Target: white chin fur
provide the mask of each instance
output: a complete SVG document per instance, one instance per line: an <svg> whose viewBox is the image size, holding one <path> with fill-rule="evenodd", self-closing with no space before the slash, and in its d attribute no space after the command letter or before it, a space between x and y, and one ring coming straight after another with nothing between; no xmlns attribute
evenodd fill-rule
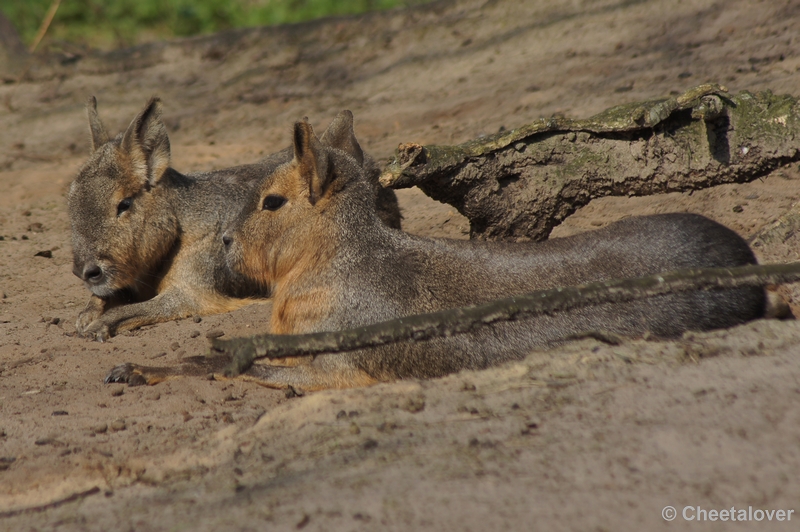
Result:
<svg viewBox="0 0 800 532"><path fill-rule="evenodd" d="M88 286L91 292L96 296L102 298L107 298L112 296L115 291L107 286L107 282L102 285L92 285Z"/></svg>

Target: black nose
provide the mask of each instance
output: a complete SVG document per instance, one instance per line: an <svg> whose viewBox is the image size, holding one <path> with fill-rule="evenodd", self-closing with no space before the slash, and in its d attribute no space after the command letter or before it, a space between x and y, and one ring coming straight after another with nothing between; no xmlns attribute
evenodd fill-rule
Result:
<svg viewBox="0 0 800 532"><path fill-rule="evenodd" d="M226 234L224 236L223 234L222 240L225 246L228 248L233 241L233 238Z"/></svg>
<svg viewBox="0 0 800 532"><path fill-rule="evenodd" d="M86 265L83 271L82 277L84 281L95 284L99 283L103 277L103 272L101 268L96 264L91 263Z"/></svg>

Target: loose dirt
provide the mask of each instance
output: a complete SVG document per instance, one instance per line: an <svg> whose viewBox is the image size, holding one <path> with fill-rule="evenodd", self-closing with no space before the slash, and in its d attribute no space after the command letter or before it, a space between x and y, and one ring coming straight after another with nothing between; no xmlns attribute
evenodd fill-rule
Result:
<svg viewBox="0 0 800 532"><path fill-rule="evenodd" d="M794 321L759 321L730 330L688 335L679 341L630 341L616 347L588 339L483 372L464 372L438 380L394 382L362 389L319 392L296 398L248 383L184 379L144 388L102 384L105 373L118 363L169 364L207 349L206 332L219 328L228 337L265 331L269 306L255 305L233 313L158 324L96 344L74 336L74 323L89 294L73 274L64 192L88 153L84 99L94 93L109 131L121 131L152 93L163 97L175 168L187 172L247 163L289 145L292 122L304 116L320 131L341 108L352 109L362 147L385 163L400 142L451 144L552 115L586 117L613 105L662 96L711 80L731 89L800 94L800 4L794 1L694 0L479 1L461 0L392 12L283 27L243 30L110 53L54 58L0 84L0 444L0 530L422 530L728 530L730 522L683 521L682 508L796 510L791 522L736 522L736 530L795 530L800 517L800 325ZM595 200L557 227L553 237L599 227L628 215L674 211L699 211L751 237L789 210L800 198L800 169L794 164L750 184L721 186L697 193ZM399 192L407 232L466 239L469 224L454 210L412 190ZM800 235L792 234L757 249L762 262L798 260ZM788 286L780 291L798 312L800 293ZM661 518L665 505L679 509L674 523Z"/></svg>

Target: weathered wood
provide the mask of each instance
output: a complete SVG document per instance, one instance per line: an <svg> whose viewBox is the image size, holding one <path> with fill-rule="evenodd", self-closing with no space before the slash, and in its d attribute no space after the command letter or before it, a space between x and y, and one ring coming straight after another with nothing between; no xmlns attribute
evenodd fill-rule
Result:
<svg viewBox="0 0 800 532"><path fill-rule="evenodd" d="M730 97L723 86L709 84L696 87L677 97L617 106L585 120L551 118L455 146L404 144L398 148L395 159L385 169L380 182L390 188L418 187L435 200L450 204L470 220L472 238L544 240L561 221L594 198L613 195L640 195L701 189L720 184L751 181L800 158L800 103L792 96L777 96L768 91L754 94L745 91Z"/></svg>
<svg viewBox="0 0 800 532"><path fill-rule="evenodd" d="M800 281L800 262L786 264L756 265L726 268L688 269L640 278L591 283L583 286L550 289L493 301L485 304L405 317L344 331L336 331L297 335L260 335L229 340L212 339L212 350L233 355L233 360L225 375L235 376L245 371L259 358L277 358L349 351L407 341L422 341L437 337L448 337L500 322L518 320L602 303L619 303L661 295L696 290L718 289L788 283Z"/></svg>

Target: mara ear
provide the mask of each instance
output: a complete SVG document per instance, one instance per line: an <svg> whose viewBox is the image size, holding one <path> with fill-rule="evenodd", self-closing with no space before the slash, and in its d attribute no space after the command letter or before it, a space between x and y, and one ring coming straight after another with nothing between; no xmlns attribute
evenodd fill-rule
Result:
<svg viewBox="0 0 800 532"><path fill-rule="evenodd" d="M313 205L321 198L328 186L333 168L326 152L307 121L295 123L294 132L294 162L298 167L301 179L307 184L309 192L309 200Z"/></svg>
<svg viewBox="0 0 800 532"><path fill-rule="evenodd" d="M353 115L351 111L347 110L342 110L334 119L323 134L321 138L321 142L326 145L343 151L355 159L360 167L363 165L364 157L363 152L354 133L353 120Z"/></svg>
<svg viewBox="0 0 800 532"><path fill-rule="evenodd" d="M91 152L93 152L103 145L108 142L109 138L106 132L97 112L97 102L95 96L90 96L87 101L86 108L89 123L91 146Z"/></svg>
<svg viewBox="0 0 800 532"><path fill-rule="evenodd" d="M121 144L121 149L130 156L134 175L139 178L148 186L156 185L169 167L170 159L170 144L166 129L161 119L161 104L159 98L153 97L148 102L145 107L134 119L124 133Z"/></svg>

